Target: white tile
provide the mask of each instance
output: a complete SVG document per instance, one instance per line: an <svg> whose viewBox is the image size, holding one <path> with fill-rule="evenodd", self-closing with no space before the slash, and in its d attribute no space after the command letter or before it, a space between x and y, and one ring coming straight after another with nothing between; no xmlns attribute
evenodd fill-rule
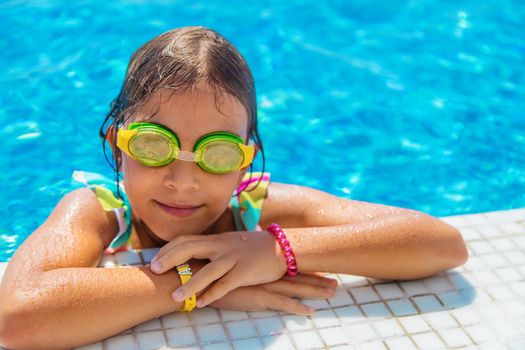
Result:
<svg viewBox="0 0 525 350"><path fill-rule="evenodd" d="M281 334L283 335L262 337L262 339L266 349L275 350L290 349L294 349L295 347L292 342L290 338L285 334Z"/></svg>
<svg viewBox="0 0 525 350"><path fill-rule="evenodd" d="M168 314L161 317L162 319L162 324L163 324L165 328L177 328L184 327L190 325L189 319L187 313L183 312L174 312L169 314Z"/></svg>
<svg viewBox="0 0 525 350"><path fill-rule="evenodd" d="M388 319L386 320L380 320L376 321L372 324L376 331L380 336L384 338L396 336L401 336L405 334L403 330L396 321L395 319Z"/></svg>
<svg viewBox="0 0 525 350"><path fill-rule="evenodd" d="M428 350L435 349L441 349L445 347L445 345L438 336L434 333L425 333L421 334L413 335L412 338L418 346L422 349Z"/></svg>
<svg viewBox="0 0 525 350"><path fill-rule="evenodd" d="M225 341L227 340L224 330L221 324L213 324L211 325L205 325L197 327L196 331L198 336L202 343L212 342Z"/></svg>
<svg viewBox="0 0 525 350"><path fill-rule="evenodd" d="M503 253L505 253L509 251L514 250L517 248L516 246L511 239L504 237L500 237L502 238L493 239L489 240L489 243L495 248L496 252Z"/></svg>
<svg viewBox="0 0 525 350"><path fill-rule="evenodd" d="M387 304L394 314L396 316L403 316L413 314L417 314L418 312L411 302L410 301L405 299L406 300L396 300L388 301Z"/></svg>
<svg viewBox="0 0 525 350"><path fill-rule="evenodd" d="M475 281L473 279L472 281L467 277L468 275L467 273L463 273L461 274L449 274L449 278L456 289L464 289L473 288L473 286L477 283L471 283Z"/></svg>
<svg viewBox="0 0 525 350"><path fill-rule="evenodd" d="M287 329L291 332L307 330L309 330L313 328L313 326L310 320L306 316L292 315L288 315L282 317Z"/></svg>
<svg viewBox="0 0 525 350"><path fill-rule="evenodd" d="M478 349L481 350L508 350L508 347L503 344L505 343L495 340L497 341L492 341L480 344L479 345Z"/></svg>
<svg viewBox="0 0 525 350"><path fill-rule="evenodd" d="M525 349L525 336L516 339L512 339L507 341L506 342L507 347L512 350L520 350Z"/></svg>
<svg viewBox="0 0 525 350"><path fill-rule="evenodd" d="M340 322L337 316L334 312L333 310L321 310L316 312L311 316L310 317L312 321L316 328L323 328L335 326L340 325Z"/></svg>
<svg viewBox="0 0 525 350"><path fill-rule="evenodd" d="M324 342L327 346L331 346L343 344L348 344L349 340L343 328L341 327L335 327L331 328L324 328L319 330L319 332Z"/></svg>
<svg viewBox="0 0 525 350"><path fill-rule="evenodd" d="M458 347L463 346L472 345L472 342L462 329L458 328L443 330L439 332L441 337L449 347Z"/></svg>
<svg viewBox="0 0 525 350"><path fill-rule="evenodd" d="M513 292L508 286L504 285L499 285L501 286L491 286L486 288L486 292L495 300L500 300L513 299L515 296Z"/></svg>
<svg viewBox="0 0 525 350"><path fill-rule="evenodd" d="M481 234L484 237L490 239L490 238L499 237L503 235L502 231L499 230L497 226L481 226L483 227L478 227L477 229Z"/></svg>
<svg viewBox="0 0 525 350"><path fill-rule="evenodd" d="M164 335L162 331L150 331L146 332L140 333L137 336L140 345L140 349L149 350L155 350L161 347L166 345L166 341Z"/></svg>
<svg viewBox="0 0 525 350"><path fill-rule="evenodd" d="M488 268L502 267L506 266L509 264L505 257L508 258L509 254L518 252L519 253L521 252L516 250L515 250L508 252L501 252L503 249L496 247L498 251L497 253L490 254L480 255L480 260L481 258ZM506 240L504 241L511 241L507 239L503 239L498 241Z"/></svg>
<svg viewBox="0 0 525 350"><path fill-rule="evenodd" d="M479 255L481 254L492 253L494 252L494 248L486 241L475 241L473 242L469 242L469 248L471 248L475 254Z"/></svg>
<svg viewBox="0 0 525 350"><path fill-rule="evenodd" d="M392 299L402 298L406 295L405 294L396 283L389 283L387 284L380 284L375 286L375 288L383 300Z"/></svg>
<svg viewBox="0 0 525 350"><path fill-rule="evenodd" d="M438 311L443 309L443 307L439 302L437 298L433 295L424 295L426 296L421 296L413 297L412 300L417 306L421 312L431 312Z"/></svg>
<svg viewBox="0 0 525 350"><path fill-rule="evenodd" d="M215 323L219 323L220 319L217 310L213 308L209 307L205 307L203 308L197 308L193 310L193 311L189 313L189 317L190 321L196 325L201 325Z"/></svg>
<svg viewBox="0 0 525 350"><path fill-rule="evenodd" d="M223 309L219 310L219 311L224 322L248 319L249 317L248 313L244 311L226 310L221 310Z"/></svg>
<svg viewBox="0 0 525 350"><path fill-rule="evenodd" d="M140 332L151 330L158 330L162 329L162 327L159 318L155 318L150 320L136 326L134 327L135 331Z"/></svg>
<svg viewBox="0 0 525 350"><path fill-rule="evenodd" d="M317 333L314 331L307 331L303 332L292 333L291 335L295 343L299 349L318 349L323 347L323 344Z"/></svg>
<svg viewBox="0 0 525 350"><path fill-rule="evenodd" d="M371 326L367 323L358 323L352 324L345 325L350 338L353 341L363 341L374 340L378 337Z"/></svg>
<svg viewBox="0 0 525 350"><path fill-rule="evenodd" d="M517 236L511 237L512 240L518 248L523 249L521 250L525 249L525 236L521 235L519 236Z"/></svg>
<svg viewBox="0 0 525 350"><path fill-rule="evenodd" d="M365 304L361 305L361 308L367 317L372 318L381 318L390 317L391 315L390 313L383 302L378 302L380 303L375 303Z"/></svg>
<svg viewBox="0 0 525 350"><path fill-rule="evenodd" d="M483 286L487 286L491 285L498 284L502 281L500 279L493 271L489 270L485 270L481 271L476 271L472 273L479 282L478 286L483 285Z"/></svg>
<svg viewBox="0 0 525 350"><path fill-rule="evenodd" d="M407 332L411 334L424 332L432 330L424 318L420 315L411 315L413 316L409 316L398 318L399 322L400 322Z"/></svg>
<svg viewBox="0 0 525 350"><path fill-rule="evenodd" d="M464 215L463 217L467 223L471 224L473 226L485 226L490 225L490 222L486 216L482 213L478 213L476 214L472 214Z"/></svg>
<svg viewBox="0 0 525 350"><path fill-rule="evenodd" d="M341 280L341 284L347 289L362 286L366 286L370 283L368 281L365 277L359 276L342 274L338 274L339 279Z"/></svg>
<svg viewBox="0 0 525 350"><path fill-rule="evenodd" d="M495 334L502 338L506 340L523 334L519 328L515 324L515 323L509 320L501 320L497 321L486 323L487 327L494 331Z"/></svg>
<svg viewBox="0 0 525 350"><path fill-rule="evenodd" d="M488 341L490 341L496 339L496 336L493 331L491 331L488 327L483 324L477 324L470 326L464 327L464 329L477 344L482 343Z"/></svg>
<svg viewBox="0 0 525 350"><path fill-rule="evenodd" d="M428 293L429 292L428 290L420 280L416 280L412 281L406 281L400 282L400 285L407 295L409 296Z"/></svg>
<svg viewBox="0 0 525 350"><path fill-rule="evenodd" d="M458 327L458 324L450 314L448 311L441 311L439 312L433 312L424 314L424 317L427 321L435 330L453 327Z"/></svg>
<svg viewBox="0 0 525 350"><path fill-rule="evenodd" d="M471 241L482 239L482 237L481 235L476 229L472 228L461 228L460 231L461 234L463 239L468 242Z"/></svg>
<svg viewBox="0 0 525 350"><path fill-rule="evenodd" d="M183 327L185 328L169 329L165 330L166 335L168 340L168 345L171 347L179 347L193 345L197 343L197 340L195 336L194 331L192 327Z"/></svg>
<svg viewBox="0 0 525 350"><path fill-rule="evenodd" d="M404 337L389 339L385 340L390 350L418 350L409 338L405 336Z"/></svg>
<svg viewBox="0 0 525 350"><path fill-rule="evenodd" d="M498 226L502 232L508 235L521 234L525 233L525 228L521 225L514 223L504 223Z"/></svg>
<svg viewBox="0 0 525 350"><path fill-rule="evenodd" d="M116 336L106 340L104 342L108 350L137 349L138 349L138 347L134 340L132 334L127 334L129 335Z"/></svg>
<svg viewBox="0 0 525 350"><path fill-rule="evenodd" d="M132 250L128 251L116 252L115 255L116 261L118 265L138 265L142 264L138 251Z"/></svg>
<svg viewBox="0 0 525 350"><path fill-rule="evenodd" d="M521 297L525 297L525 281L521 282L514 282L509 284L509 285L511 289L517 296Z"/></svg>
<svg viewBox="0 0 525 350"><path fill-rule="evenodd" d="M367 342L359 344L356 345L356 348L360 350L382 350L386 349L385 345L380 341L370 341L372 342Z"/></svg>
<svg viewBox="0 0 525 350"><path fill-rule="evenodd" d="M505 258L513 265L525 264L525 253L522 253L524 252L518 250L514 250L514 251L507 252L505 255Z"/></svg>
<svg viewBox="0 0 525 350"><path fill-rule="evenodd" d="M470 256L467 261L465 265L463 266L470 271L477 271L484 270L488 268L488 266L484 259L488 256L500 256L497 254L485 254L487 255L475 256Z"/></svg>
<svg viewBox="0 0 525 350"><path fill-rule="evenodd" d="M515 299L511 299L513 300L507 300L497 301L496 304L505 312L512 317L516 317L525 316L525 302L521 300Z"/></svg>
<svg viewBox="0 0 525 350"><path fill-rule="evenodd" d="M464 308L460 308L452 310L450 312L455 319L463 326L467 326L469 325L481 323L482 320L481 317L473 308L469 307L462 307Z"/></svg>
<svg viewBox="0 0 525 350"><path fill-rule="evenodd" d="M523 277L515 268L511 267L506 267L502 268L497 268L493 270L496 275L503 281L506 282L510 282L519 281L523 279Z"/></svg>
<svg viewBox="0 0 525 350"><path fill-rule="evenodd" d="M231 335L232 339L241 339L255 337L257 336L257 333L255 327L250 320L242 320L244 321L239 321L226 323L226 327Z"/></svg>
<svg viewBox="0 0 525 350"><path fill-rule="evenodd" d="M274 335L282 333L284 328L284 325L281 320L277 317L271 317L269 318L263 318L254 320L256 326L261 336Z"/></svg>
<svg viewBox="0 0 525 350"><path fill-rule="evenodd" d="M337 316L338 316L342 323L351 323L360 322L364 321L365 317L362 313L357 307L357 306L352 305L347 307L335 308L334 310Z"/></svg>
<svg viewBox="0 0 525 350"><path fill-rule="evenodd" d="M142 256L146 264L149 264L153 258L157 253L160 249L161 248L147 248L141 250L140 253Z"/></svg>
<svg viewBox="0 0 525 350"><path fill-rule="evenodd" d="M452 216L440 217L439 219L457 228L458 228L470 225L470 222L467 221L463 216L464 215L455 215L457 216Z"/></svg>
<svg viewBox="0 0 525 350"><path fill-rule="evenodd" d="M336 289L334 296L327 300L332 307L344 306L354 304L354 302L347 290L341 287L341 288Z"/></svg>
<svg viewBox="0 0 525 350"><path fill-rule="evenodd" d="M357 287L359 288L354 288L350 289L351 294L353 295L357 303L359 304L377 301L380 301L380 298L378 294L374 291L372 287Z"/></svg>
<svg viewBox="0 0 525 350"><path fill-rule="evenodd" d="M251 339L237 340L233 342L234 348L236 350L251 350L264 349L262 342L259 338L253 338Z"/></svg>
<svg viewBox="0 0 525 350"><path fill-rule="evenodd" d="M485 320L489 322L495 320L499 320L507 318L507 317L504 312L497 307L493 302L481 302L475 305L475 306L477 310Z"/></svg>

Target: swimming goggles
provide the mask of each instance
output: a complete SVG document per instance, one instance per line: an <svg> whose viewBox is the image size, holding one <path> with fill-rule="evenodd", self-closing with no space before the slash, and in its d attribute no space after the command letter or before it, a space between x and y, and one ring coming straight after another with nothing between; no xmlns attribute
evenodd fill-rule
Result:
<svg viewBox="0 0 525 350"><path fill-rule="evenodd" d="M249 166L252 162L257 150L257 145L245 145L240 136L226 132L215 132L202 136L195 144L192 152L182 151L178 137L169 129L159 124L144 122L134 122L129 125L128 130L119 129L117 135L117 146L125 153L143 165L154 167L164 166L176 159L185 161L196 162L204 171L214 174L223 174L233 172Z"/></svg>

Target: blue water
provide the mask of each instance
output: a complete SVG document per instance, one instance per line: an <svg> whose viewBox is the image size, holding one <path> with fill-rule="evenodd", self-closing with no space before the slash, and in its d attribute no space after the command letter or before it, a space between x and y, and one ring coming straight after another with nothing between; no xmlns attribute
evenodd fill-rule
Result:
<svg viewBox="0 0 525 350"><path fill-rule="evenodd" d="M110 101L118 93L130 55L144 42L171 28L188 25L203 25L216 29L232 41L246 57L256 79L261 131L267 154L267 167L275 181L311 186L347 198L410 208L441 216L525 207L525 8L521 1L420 1L273 1L257 4L247 1L91 1L87 2L31 1L0 2L0 129L1 135L0 180L0 261L7 261L21 242L43 222L67 188L74 168L111 174L102 154L97 133Z"/></svg>

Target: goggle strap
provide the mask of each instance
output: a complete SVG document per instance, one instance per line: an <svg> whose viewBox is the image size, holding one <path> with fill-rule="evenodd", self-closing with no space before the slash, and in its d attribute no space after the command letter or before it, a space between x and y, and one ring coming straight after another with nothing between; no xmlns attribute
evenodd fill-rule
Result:
<svg viewBox="0 0 525 350"><path fill-rule="evenodd" d="M180 160L193 162L197 162L199 158L198 155L198 153L183 151L178 151L177 157L176 158Z"/></svg>

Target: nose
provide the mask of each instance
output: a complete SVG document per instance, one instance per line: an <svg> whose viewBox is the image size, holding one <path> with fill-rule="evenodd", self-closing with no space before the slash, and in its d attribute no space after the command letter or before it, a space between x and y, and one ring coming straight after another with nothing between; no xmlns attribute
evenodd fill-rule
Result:
<svg viewBox="0 0 525 350"><path fill-rule="evenodd" d="M191 192L198 191L200 187L199 182L197 178L199 169L197 164L193 162L176 159L169 164L164 167L167 169L164 180L164 185L168 188L182 192Z"/></svg>

